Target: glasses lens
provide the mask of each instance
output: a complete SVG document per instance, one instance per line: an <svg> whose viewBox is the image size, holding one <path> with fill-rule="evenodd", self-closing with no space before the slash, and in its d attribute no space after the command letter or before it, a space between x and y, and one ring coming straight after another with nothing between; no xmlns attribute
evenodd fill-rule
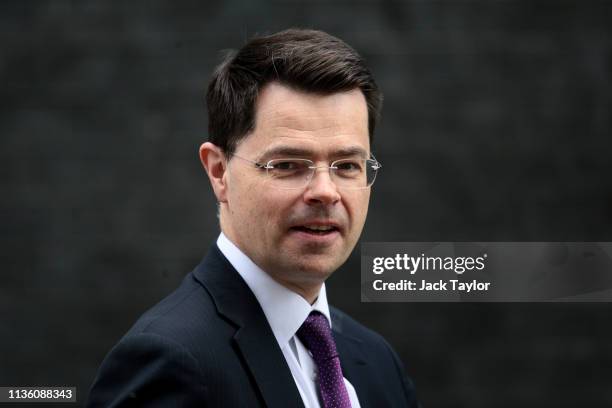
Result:
<svg viewBox="0 0 612 408"><path fill-rule="evenodd" d="M313 162L306 159L276 159L268 162L266 166L267 172L271 182L276 187L289 189L300 188L306 185L311 177Z"/></svg>
<svg viewBox="0 0 612 408"><path fill-rule="evenodd" d="M334 181L339 187L348 188L365 188L371 185L375 180L379 165L375 160L351 159L344 159L333 163L332 173L334 176Z"/></svg>
<svg viewBox="0 0 612 408"><path fill-rule="evenodd" d="M366 162L367 184L367 186L371 186L374 182L381 166L380 163L375 160L369 159Z"/></svg>

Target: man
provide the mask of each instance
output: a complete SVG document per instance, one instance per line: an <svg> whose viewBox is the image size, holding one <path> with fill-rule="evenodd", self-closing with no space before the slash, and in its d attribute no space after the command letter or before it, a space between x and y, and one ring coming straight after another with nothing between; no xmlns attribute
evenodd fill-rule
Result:
<svg viewBox="0 0 612 408"><path fill-rule="evenodd" d="M156 406L266 407L416 407L414 390L396 354L383 338L328 305L324 281L348 258L360 235L366 218L371 187L380 165L372 155L370 144L383 98L362 59L345 42L319 31L293 29L251 40L237 53L228 57L217 69L208 88L209 140L200 147L200 157L218 201L221 232L216 245L176 291L143 315L104 360L87 401L90 407Z"/></svg>

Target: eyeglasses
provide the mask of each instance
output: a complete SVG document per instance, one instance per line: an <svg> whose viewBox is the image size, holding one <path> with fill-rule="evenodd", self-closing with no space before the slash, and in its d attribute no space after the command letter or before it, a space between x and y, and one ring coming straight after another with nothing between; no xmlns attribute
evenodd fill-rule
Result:
<svg viewBox="0 0 612 408"><path fill-rule="evenodd" d="M270 183L274 188L285 189L298 189L305 188L311 181L316 170L320 168L328 169L331 179L338 188L349 189L364 189L370 187L375 181L378 171L382 166L373 156L369 159L350 158L333 161L329 166L316 166L312 160L299 158L287 158L270 160L264 164L233 154L232 156L251 163L260 170L265 171Z"/></svg>

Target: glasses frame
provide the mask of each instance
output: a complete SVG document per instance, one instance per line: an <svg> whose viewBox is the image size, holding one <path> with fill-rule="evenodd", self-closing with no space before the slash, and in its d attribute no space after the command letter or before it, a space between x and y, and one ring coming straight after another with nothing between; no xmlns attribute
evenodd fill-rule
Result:
<svg viewBox="0 0 612 408"><path fill-rule="evenodd" d="M373 167L376 171L372 180L367 186L361 187L350 187L339 185L334 181L336 176L332 173L339 168L335 165L339 162L350 160L346 158L335 160L328 166L315 166L315 162L309 159L295 157L289 158L285 158L271 159L264 164L235 154L234 154L229 158L236 157L254 165L257 169L266 171L266 175L269 175L269 169L272 169L271 163L277 161L290 160L298 160L312 163L308 167L311 171L309 177L305 183L298 187L274 187L280 189L295 190L304 188L309 185L312 180L317 169L323 168L328 170L331 179L337 187L341 189L360 190L370 188L374 183L377 177L379 168L382 168L382 164L375 158L373 154L370 154L370 158L366 159L359 159L368 162L372 162Z"/></svg>

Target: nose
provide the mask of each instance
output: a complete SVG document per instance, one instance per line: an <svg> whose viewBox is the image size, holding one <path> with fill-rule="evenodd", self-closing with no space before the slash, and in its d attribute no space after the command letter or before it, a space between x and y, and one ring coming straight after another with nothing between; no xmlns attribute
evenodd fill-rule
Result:
<svg viewBox="0 0 612 408"><path fill-rule="evenodd" d="M326 168L317 168L314 173L304 193L304 200L309 204L322 204L326 205L333 204L339 201L341 197L339 193L336 185L331 178L330 170Z"/></svg>

